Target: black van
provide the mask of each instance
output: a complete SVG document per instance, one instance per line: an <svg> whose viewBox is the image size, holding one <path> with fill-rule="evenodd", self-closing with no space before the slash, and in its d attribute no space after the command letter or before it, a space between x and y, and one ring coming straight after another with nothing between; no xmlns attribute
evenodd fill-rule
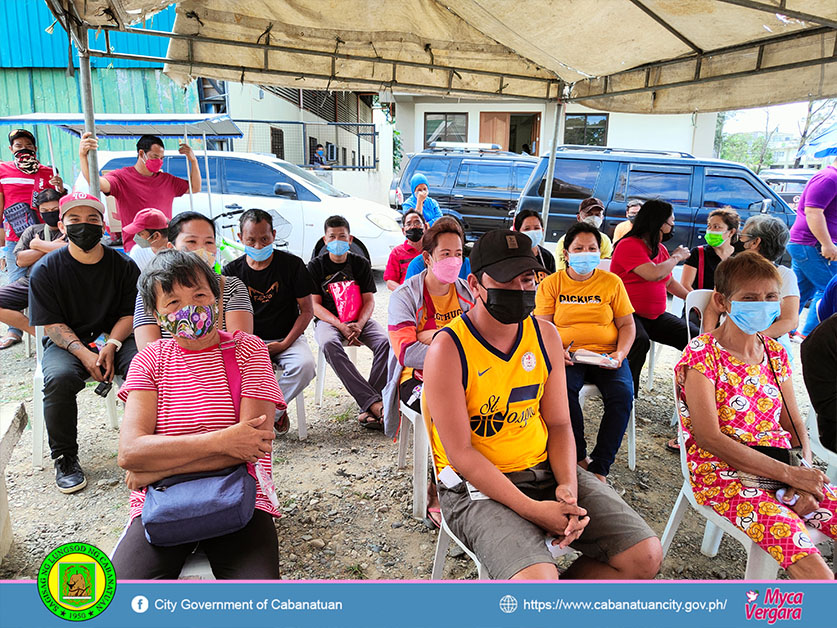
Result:
<svg viewBox="0 0 837 628"><path fill-rule="evenodd" d="M723 160L695 158L687 153L579 146L558 146L551 195L549 218L545 236L546 242L556 242L575 221L580 200L592 196L601 199L606 209L602 231L611 235L617 224L625 220L626 202L632 198L665 200L674 206L676 225L674 238L666 244L671 251L679 244L691 248L702 244L708 215L713 209L730 206L738 212L744 223L752 214L767 213L780 217L790 228L796 214L774 190L745 166ZM517 211L531 208L541 213L548 156L542 156L520 196Z"/></svg>
<svg viewBox="0 0 837 628"><path fill-rule="evenodd" d="M430 197L438 202L443 214L455 217L464 225L467 241L473 241L488 230L509 227L518 197L538 164L537 158L478 145L451 143L438 144L419 153L407 155L400 174L393 179L390 190L390 206L400 211L401 204L411 195L410 180L417 171L427 177Z"/></svg>

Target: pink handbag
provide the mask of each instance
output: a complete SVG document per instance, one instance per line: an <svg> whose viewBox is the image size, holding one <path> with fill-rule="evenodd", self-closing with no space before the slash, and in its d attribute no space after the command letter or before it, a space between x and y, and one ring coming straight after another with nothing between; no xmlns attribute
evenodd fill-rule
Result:
<svg viewBox="0 0 837 628"><path fill-rule="evenodd" d="M341 281L328 284L328 290L334 300L340 322L343 323L353 322L357 320L361 309L362 301L361 293L358 285L353 281Z"/></svg>

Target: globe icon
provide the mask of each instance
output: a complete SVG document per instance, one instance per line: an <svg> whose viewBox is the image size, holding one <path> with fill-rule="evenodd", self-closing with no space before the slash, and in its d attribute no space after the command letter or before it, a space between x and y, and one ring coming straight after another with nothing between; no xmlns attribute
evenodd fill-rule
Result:
<svg viewBox="0 0 837 628"><path fill-rule="evenodd" d="M505 613L508 614L515 612L518 606L518 602L514 596L510 595L506 595L501 598L499 602L500 610Z"/></svg>

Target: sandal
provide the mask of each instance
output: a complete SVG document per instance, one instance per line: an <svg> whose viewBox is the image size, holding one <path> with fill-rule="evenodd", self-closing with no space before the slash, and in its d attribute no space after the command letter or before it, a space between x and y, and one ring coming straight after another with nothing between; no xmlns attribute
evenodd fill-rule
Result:
<svg viewBox="0 0 837 628"><path fill-rule="evenodd" d="M668 450L679 454L680 450L680 445L678 439L675 437L666 442L665 448Z"/></svg>
<svg viewBox="0 0 837 628"><path fill-rule="evenodd" d="M12 333L7 333L0 341L0 350L6 349L11 347L22 342L22 338Z"/></svg>
<svg viewBox="0 0 837 628"><path fill-rule="evenodd" d="M285 434L289 431L290 427L290 423L289 418L287 411L283 411L280 415L277 411L274 421L274 429L277 435Z"/></svg>
<svg viewBox="0 0 837 628"><path fill-rule="evenodd" d="M361 426L367 429L379 431L383 431L384 427L382 419L376 417L368 412L363 412L358 416L358 421Z"/></svg>
<svg viewBox="0 0 837 628"><path fill-rule="evenodd" d="M427 518L432 524L436 529L440 528L441 524L441 511L439 507L428 507L426 512Z"/></svg>

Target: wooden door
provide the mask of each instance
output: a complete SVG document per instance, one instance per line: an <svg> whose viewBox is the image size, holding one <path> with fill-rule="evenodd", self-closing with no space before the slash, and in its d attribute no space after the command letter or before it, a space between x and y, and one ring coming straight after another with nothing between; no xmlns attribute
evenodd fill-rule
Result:
<svg viewBox="0 0 837 628"><path fill-rule="evenodd" d="M479 139L480 143L491 143L499 145L502 150L509 150L510 113L506 112L480 112L480 124Z"/></svg>

